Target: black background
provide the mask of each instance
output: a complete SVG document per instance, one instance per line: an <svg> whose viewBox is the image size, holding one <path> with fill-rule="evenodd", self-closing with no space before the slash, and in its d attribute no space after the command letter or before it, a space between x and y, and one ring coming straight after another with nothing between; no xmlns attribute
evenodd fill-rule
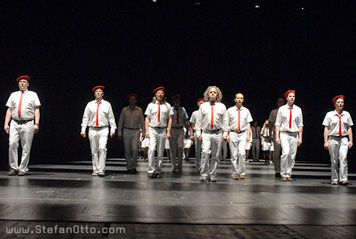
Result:
<svg viewBox="0 0 356 239"><path fill-rule="evenodd" d="M297 161L329 162L328 152L323 149L323 128L321 124L326 112L333 109L332 98L340 93L346 95L345 108L356 118L354 87L356 55L355 1L184 1L164 1L157 0L156 4L150 1L2 1L0 20L0 73L2 84L1 100L3 107L2 126L6 110L5 104L11 92L19 90L15 78L24 74L31 76L29 89L38 93L42 104L40 130L34 139L30 163L64 163L71 160L90 160L89 141L79 136L82 115L87 102L93 99L92 87L100 84L106 86L105 99L111 102L117 121L121 110L127 104L126 95L131 92L139 94L138 105L145 109L153 95L152 90L158 86L165 86L168 99L178 93L182 95L182 105L187 109L189 117L196 108L196 101L209 85L218 85L224 94L223 102L228 107L233 106L234 93L241 92L245 95L245 106L250 109L252 116L262 124L275 106L276 99L289 89L296 89L296 104L303 109L305 127L303 144L298 150ZM116 137L108 142L108 157L123 157L123 145ZM8 135L3 131L0 137L1 149L1 167L7 169ZM353 148L349 153L350 166L355 168Z"/></svg>

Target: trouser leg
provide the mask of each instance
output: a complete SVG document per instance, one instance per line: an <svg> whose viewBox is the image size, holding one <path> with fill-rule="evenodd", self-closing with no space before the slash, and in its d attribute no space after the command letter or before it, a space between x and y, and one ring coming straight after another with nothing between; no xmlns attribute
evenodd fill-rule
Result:
<svg viewBox="0 0 356 239"><path fill-rule="evenodd" d="M182 169L183 154L184 142L184 133L183 129L180 129L177 139L177 167L178 169Z"/></svg>
<svg viewBox="0 0 356 239"><path fill-rule="evenodd" d="M16 122L12 121L11 121L10 125L9 134L9 167L15 170L19 170L18 161L18 151L20 136L20 127Z"/></svg>
<svg viewBox="0 0 356 239"><path fill-rule="evenodd" d="M237 175L238 175L238 142L237 140L236 133L232 132L230 132L230 141L229 145L230 149L230 153L232 168L232 172L233 170L232 176Z"/></svg>
<svg viewBox="0 0 356 239"><path fill-rule="evenodd" d="M99 172L99 149L98 151L99 143L99 135L97 131L98 130L96 130L89 128L88 137L89 139L91 152L92 158L93 172Z"/></svg>
<svg viewBox="0 0 356 239"><path fill-rule="evenodd" d="M281 167L281 159L280 161L281 153L281 145L276 143L276 137L273 137L274 154L273 159L274 163L275 173L280 173Z"/></svg>
<svg viewBox="0 0 356 239"><path fill-rule="evenodd" d="M27 172L28 170L28 165L30 157L30 153L32 145L34 135L34 131L33 127L34 125L33 121L31 121L21 125L20 135L22 150L21 162L19 167L19 171Z"/></svg>
<svg viewBox="0 0 356 239"><path fill-rule="evenodd" d="M109 130L108 128L102 128L104 129L100 129L98 133L99 133L99 149L98 147L99 155L99 164L98 170L99 168L99 173L101 172L105 172L106 161L107 153L107 145Z"/></svg>
<svg viewBox="0 0 356 239"><path fill-rule="evenodd" d="M132 169L131 150L132 146L132 139L131 141L132 135L132 130L124 129L123 132L123 137L124 149L125 157L127 165L127 169L130 170Z"/></svg>
<svg viewBox="0 0 356 239"><path fill-rule="evenodd" d="M195 145L195 165L197 170L200 170L201 166L201 155L202 147L201 149L202 141L203 140L198 140L195 134L195 143L194 141Z"/></svg>
<svg viewBox="0 0 356 239"><path fill-rule="evenodd" d="M134 131L132 136L131 141L132 163L132 169L136 169L137 165L138 153L138 147L140 132L141 131L138 130Z"/></svg>

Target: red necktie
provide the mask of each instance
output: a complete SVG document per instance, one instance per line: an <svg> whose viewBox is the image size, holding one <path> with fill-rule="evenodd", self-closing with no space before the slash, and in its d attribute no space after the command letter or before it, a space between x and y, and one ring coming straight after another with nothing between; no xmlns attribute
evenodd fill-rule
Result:
<svg viewBox="0 0 356 239"><path fill-rule="evenodd" d="M291 129L292 123L292 108L290 108L290 114L289 125L289 129Z"/></svg>
<svg viewBox="0 0 356 239"><path fill-rule="evenodd" d="M23 96L24 92L22 91L19 104L18 109L18 115L21 115L21 108Z"/></svg>
<svg viewBox="0 0 356 239"><path fill-rule="evenodd" d="M213 108L214 104L211 104L211 126L213 126L214 120L214 113Z"/></svg>
<svg viewBox="0 0 356 239"><path fill-rule="evenodd" d="M177 117L177 125L179 125L179 108L176 109Z"/></svg>
<svg viewBox="0 0 356 239"><path fill-rule="evenodd" d="M160 103L158 103L158 122L160 122L160 116L161 118L160 113Z"/></svg>
<svg viewBox="0 0 356 239"><path fill-rule="evenodd" d="M96 127L99 127L99 106L101 102L97 102L98 106L97 104L96 118Z"/></svg>
<svg viewBox="0 0 356 239"><path fill-rule="evenodd" d="M339 137L342 137L342 133L341 126L342 122L341 119L342 115L338 116L340 115L337 115L339 119Z"/></svg>
<svg viewBox="0 0 356 239"><path fill-rule="evenodd" d="M238 133L242 132L241 131L240 126L240 118L241 116L240 109L238 109Z"/></svg>

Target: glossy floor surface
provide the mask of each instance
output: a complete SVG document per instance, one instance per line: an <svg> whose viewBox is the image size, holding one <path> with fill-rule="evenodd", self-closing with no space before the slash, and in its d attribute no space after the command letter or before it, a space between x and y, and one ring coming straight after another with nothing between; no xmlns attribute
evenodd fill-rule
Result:
<svg viewBox="0 0 356 239"><path fill-rule="evenodd" d="M279 178L275 178L273 165L265 165L261 162L248 162L246 180L231 180L231 165L229 161L224 161L219 164L217 182L199 182L199 176L194 167L193 159L183 164L183 173L172 173L168 160L164 162L163 177L159 179L147 179L147 161L140 160L137 174L130 174L126 172L124 159L112 158L107 161L107 177L91 177L91 161L78 161L63 165L31 165L27 176L7 176L7 172L0 172L0 204L1 238L49 238L89 238L272 238L355 238L356 228L356 188L354 184L356 174L351 172L349 176L350 182L348 186L330 185L330 165L297 162L293 172L294 182L282 182Z"/></svg>

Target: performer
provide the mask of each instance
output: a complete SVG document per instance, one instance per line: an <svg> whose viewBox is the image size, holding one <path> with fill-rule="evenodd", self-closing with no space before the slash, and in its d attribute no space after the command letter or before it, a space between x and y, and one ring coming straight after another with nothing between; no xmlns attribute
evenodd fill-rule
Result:
<svg viewBox="0 0 356 239"><path fill-rule="evenodd" d="M229 142L231 158L232 169L233 169L232 177L234 180L243 179L245 178L246 143L249 143L250 139L250 124L253 120L249 110L243 106L244 99L244 95L241 93L236 93L234 101L236 105L231 107L227 110L228 114L229 133L227 137L227 141Z"/></svg>
<svg viewBox="0 0 356 239"><path fill-rule="evenodd" d="M252 145L252 141L253 137L252 134L252 130L250 130L250 141L246 143L246 156L245 163L249 163L248 156L249 158L249 153Z"/></svg>
<svg viewBox="0 0 356 239"><path fill-rule="evenodd" d="M275 130L275 124L278 110L281 106L285 104L285 102L284 98L278 98L276 105L277 105L277 108L271 111L268 119L269 123L269 141L272 142L273 142L274 152L273 159L275 171L275 177L278 178L280 177L280 170L281 166L280 162L281 150L281 145L276 143Z"/></svg>
<svg viewBox="0 0 356 239"><path fill-rule="evenodd" d="M209 86L204 93L204 97L205 101L200 107L198 114L196 125L196 131L198 140L202 140L202 155L201 174L200 181L207 181L210 179L211 182L217 182L216 173L219 158L221 147L221 142L227 138L228 128L228 118L227 114L226 107L221 101L223 97L221 90L215 86ZM209 164L209 159L211 160L211 164Z"/></svg>
<svg viewBox="0 0 356 239"><path fill-rule="evenodd" d="M7 175L12 176L16 175L20 176L24 176L28 170L28 166L31 148L34 135L39 131L40 113L40 108L41 104L39 99L37 93L28 90L30 77L26 75L17 78L16 80L18 83L19 91L13 92L8 99L6 105L8 108L6 112L4 125L4 129L7 134L9 134L9 163L10 169ZM19 140L21 141L22 153L20 166L18 164L18 154ZM11 120L10 127L9 125L10 119Z"/></svg>
<svg viewBox="0 0 356 239"><path fill-rule="evenodd" d="M347 155L348 151L353 145L353 135L352 130L353 122L351 116L348 112L343 110L344 104L345 96L341 95L337 95L332 101L334 104L335 110L327 113L322 124L324 125L324 148L329 150L331 163L331 173L332 171L331 184L336 186L339 182L343 185L348 185L348 172ZM341 165L338 169L338 162Z"/></svg>
<svg viewBox="0 0 356 239"><path fill-rule="evenodd" d="M129 104L129 106L123 108L120 115L118 126L118 134L119 140L123 140L124 144L124 148L127 165L127 171L130 173L136 173L137 162L138 154L138 149L140 133L140 129L142 129L142 135L145 135L144 117L142 109L136 105L138 96L134 93L130 93L127 97Z"/></svg>
<svg viewBox="0 0 356 239"><path fill-rule="evenodd" d="M261 144L262 148L261 149L263 153L263 157L265 161L265 164L268 165L269 163L269 152L271 145L271 144L269 140L269 122L270 121L266 120L261 130Z"/></svg>
<svg viewBox="0 0 356 239"><path fill-rule="evenodd" d="M191 116L190 121L191 125L190 130L190 136L193 141L194 139L195 151L195 166L197 171L200 172L201 168L201 147L202 141L198 139L195 127L198 113L201 105L204 101L204 98L201 98L197 100L197 102L198 110L194 111Z"/></svg>
<svg viewBox="0 0 356 239"><path fill-rule="evenodd" d="M257 121L254 121L252 126L251 129L253 137L252 144L252 155L254 163L255 161L257 162L259 161L260 149L260 135L261 127L259 126Z"/></svg>
<svg viewBox="0 0 356 239"><path fill-rule="evenodd" d="M155 94L155 98L147 107L145 114L147 116L145 120L146 133L146 137L150 138L150 142L148 154L148 178L160 178L161 176L162 164L164 151L165 139L169 139L171 135L172 119L173 112L170 104L166 102L165 91L165 87L159 87L153 90ZM157 151L157 162L155 162L155 151Z"/></svg>
<svg viewBox="0 0 356 239"><path fill-rule="evenodd" d="M81 129L80 135L84 138L86 138L86 128L89 127L88 136L89 139L92 157L93 171L92 176L98 176L105 177L105 167L107 151L107 143L109 132L109 125L110 127L110 138L114 137L115 133L116 125L115 119L111 105L109 102L103 99L104 95L105 87L98 85L93 88L92 91L94 94L95 100L90 101L86 106L84 112L82 120Z"/></svg>
<svg viewBox="0 0 356 239"><path fill-rule="evenodd" d="M169 141L171 153L172 172L176 172L181 173L182 171L182 166L184 143L185 134L183 128L187 129L187 121L189 118L187 113L184 107L180 106L181 95L177 94L172 97L174 104L172 108L174 114L172 116L172 121L171 138L170 136Z"/></svg>
<svg viewBox="0 0 356 239"><path fill-rule="evenodd" d="M286 105L280 107L278 111L275 126L276 136L276 140L277 144L281 144L282 151L281 160L281 177L282 181L293 181L292 177L292 170L294 166L297 149L302 143L303 125L303 117L301 108L294 104L295 100L295 90L288 90L284 95L287 101Z"/></svg>

